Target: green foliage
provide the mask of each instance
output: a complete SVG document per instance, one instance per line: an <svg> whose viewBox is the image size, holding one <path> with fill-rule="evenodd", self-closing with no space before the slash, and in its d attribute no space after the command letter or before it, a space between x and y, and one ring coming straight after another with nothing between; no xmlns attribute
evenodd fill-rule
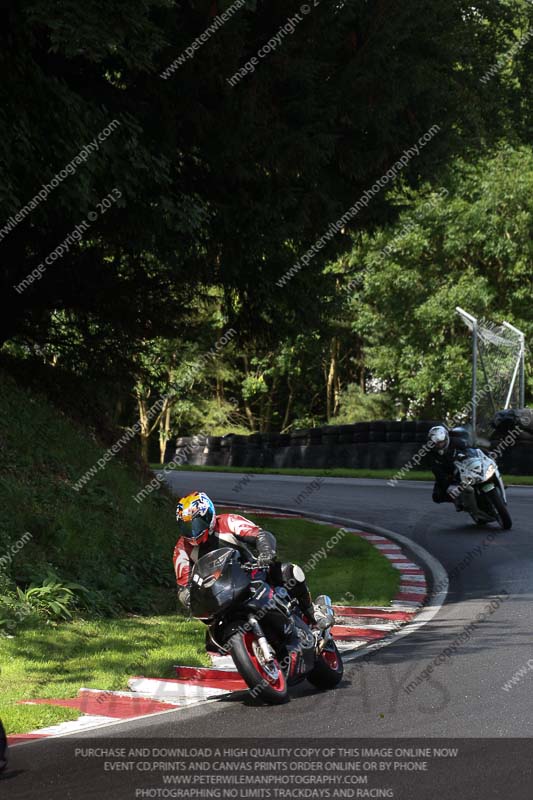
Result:
<svg viewBox="0 0 533 800"><path fill-rule="evenodd" d="M209 660L205 650L205 626L199 622L186 620L183 616L174 613L155 617L140 617L136 615L109 620L76 619L56 625L45 626L38 620L26 626L22 634L9 638L0 636L0 662L2 666L2 690L0 694L0 717L9 733L17 734L79 717L79 710L54 706L19 704L21 700L33 700L37 698L70 698L77 697L80 687L117 691L127 690L129 677L141 674L151 677L172 677L174 663L206 666Z"/></svg>
<svg viewBox="0 0 533 800"><path fill-rule="evenodd" d="M167 493L152 495L139 504L133 499L149 477L123 464L118 456L76 492L75 484L101 457L105 448L57 411L45 398L22 389L0 369L0 440L2 447L0 470L0 504L4 510L0 524L0 544L3 552L27 531L33 536L7 565L6 584L2 594L50 618L66 616L75 609L89 615L110 615L122 609L140 612L167 609L172 604L174 579L171 558L175 539L173 504ZM14 581L23 593L14 598Z"/></svg>
<svg viewBox="0 0 533 800"><path fill-rule="evenodd" d="M245 400L250 400L257 399L259 396L264 395L268 392L268 388L265 379L263 375L247 375L242 382L242 395Z"/></svg>
<svg viewBox="0 0 533 800"><path fill-rule="evenodd" d="M74 583L63 583L54 575L50 575L44 580L43 584L39 586L32 584L24 591L17 587L18 600L21 607L33 610L40 616L47 620L64 620L72 618L72 609L76 600L75 591L86 592L85 587Z"/></svg>
<svg viewBox="0 0 533 800"><path fill-rule="evenodd" d="M386 393L364 393L360 387L354 384L350 384L341 393L339 401L339 412L335 419L335 424L346 424L384 419L395 419L396 411L390 395Z"/></svg>
<svg viewBox="0 0 533 800"><path fill-rule="evenodd" d="M533 216L533 153L530 148L503 146L493 154L470 165L459 159L450 171L448 194L421 191L398 194L396 202L403 207L398 222L360 240L354 248L353 264L364 264L364 283L353 299L358 312L352 326L365 341L367 364L373 375L385 382L406 413L431 417L453 415L466 404L470 390L470 337L454 311L458 304L480 317L512 321L530 337L533 333L530 300L533 289L531 227Z"/></svg>
<svg viewBox="0 0 533 800"><path fill-rule="evenodd" d="M178 431L184 435L189 431L194 432L201 430L207 435L214 436L224 435L230 432L238 434L247 434L251 431L245 425L245 421L241 414L236 410L235 405L225 400L219 400L215 398L202 399L194 403L194 412L189 415L186 420L183 416Z"/></svg>
<svg viewBox="0 0 533 800"><path fill-rule="evenodd" d="M0 628L11 634L15 633L18 629L26 629L30 626L41 623L50 624L70 620L77 614L88 614L93 617L111 616L123 610L108 592L89 589L76 582L62 581L54 574L49 574L41 584L32 583L24 590L17 586L12 590L0 593Z"/></svg>
<svg viewBox="0 0 533 800"><path fill-rule="evenodd" d="M0 593L0 633L12 635L23 626L29 624L38 622L38 613L25 601L18 594L10 593L8 594Z"/></svg>
<svg viewBox="0 0 533 800"><path fill-rule="evenodd" d="M320 294L323 262L348 245L342 236L283 291L273 290L275 282L324 231L325 223L339 218L431 125L440 124L442 133L405 169L406 180L416 184L452 153L471 151L509 129L527 130L528 108L518 102L516 80L527 78L527 54L517 59L514 80L495 79L488 90L478 79L532 15L526 0L483 0L474 8L465 0L413 0L390 13L387 2L356 0L317 6L258 68L235 88L226 82L301 6L299 0L247 4L172 75L163 72L209 25L213 10L222 11L227 3L177 3L167 0L95 3L32 1L22 4L8 3L4 10L0 64L2 68L0 160L7 165L0 200L0 224L18 211L115 118L121 126L2 242L3 262L0 340L22 334L45 344L52 315L62 312L80 339L110 353L128 354L131 340L173 335L179 328L183 302L203 286L224 286L227 309L241 331L274 339L277 332L312 321ZM123 193L120 201L21 295L13 290L115 186ZM356 230L391 219L391 209L383 192L354 224Z"/></svg>
<svg viewBox="0 0 533 800"><path fill-rule="evenodd" d="M523 240L529 224L529 157L519 144L530 140L531 104L527 102L533 54L531 41L508 57L486 83L481 79L516 45L533 24L533 6L525 0L431 0L412 0L393 9L389 0L354 0L317 6L256 70L233 88L227 81L302 5L296 0L249 3L172 74L163 72L229 2L155 0L86 4L33 0L24 4L7 3L1 32L0 155L7 172L0 188L0 228L114 119L121 124L50 196L1 239L0 344L7 340L16 357L32 355L92 380L112 377L113 421L132 425L140 415L138 404L155 400L179 382L169 417L143 434L144 456L148 455L147 438L159 435L161 450L170 436L197 432L270 431L335 421L352 383L372 389L374 377L384 383L400 414L433 416L462 405L467 393L466 336L449 326L454 303L527 322L530 255ZM437 124L441 130L404 168L390 191L384 189L283 288L276 282L424 133ZM123 194L119 202L22 294L13 289L115 185ZM235 341L188 372L230 325L239 333ZM487 149L503 143L500 169L486 159ZM432 186L449 188L451 196L430 202ZM92 501L108 502L98 487ZM393 248L385 260L380 252L387 244Z"/></svg>

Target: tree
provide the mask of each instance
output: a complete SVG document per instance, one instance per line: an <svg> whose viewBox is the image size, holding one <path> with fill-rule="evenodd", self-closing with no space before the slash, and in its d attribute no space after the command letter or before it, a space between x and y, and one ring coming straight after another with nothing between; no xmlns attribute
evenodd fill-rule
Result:
<svg viewBox="0 0 533 800"><path fill-rule="evenodd" d="M467 163L506 136L516 147L527 135L532 117L526 99L532 48L524 45L486 83L480 79L530 29L533 7L525 0L412 0L404 4L386 0L322 3L306 15L296 0L252 1L211 33L216 14L229 8L228 0L134 0L125 8L115 0L104 4L31 0L21 6L8 1L0 39L2 72L0 156L6 168L0 198L0 343L10 339L41 350L75 371L119 373L139 407L145 451L149 436L159 429L161 449L179 425L202 428L200 414L218 431L226 422L264 431L335 420L347 385L369 388L373 372L386 383L407 414L435 408L456 391L453 377L432 388L432 376L442 363L422 356L419 330L430 321L437 326L431 344L443 344L446 376L464 368L463 344L447 348L448 329L438 310L453 296L493 306L495 286L504 289L503 273L486 282L474 263L469 272L453 267L459 284L442 288L433 274L435 305L427 300L420 264L431 274L441 245L434 241L429 265L423 229L408 236L409 258L377 263L376 242L393 234L398 215L416 205L430 185L454 184L447 167L454 158L466 185ZM238 332L238 342L213 363L206 361L186 392L163 404L149 421L148 408L175 381L171 353L179 360L208 350L227 324ZM9 219L96 137L98 148L16 224ZM275 36L278 44L240 82L228 81ZM41 274L37 268L60 244L64 250ZM210 318L204 297L217 297L218 309ZM391 323L402 333L396 338L378 327ZM343 290L344 277L357 283L351 295ZM90 221L79 240L72 230ZM365 195L367 203L344 216ZM38 275L18 292L31 272ZM110 196L105 213L97 205ZM202 45L184 57L198 39ZM412 321L401 313L412 307ZM362 266L367 274L361 295Z"/></svg>
<svg viewBox="0 0 533 800"><path fill-rule="evenodd" d="M354 250L353 262L364 265L364 282L357 295L354 308L354 328L364 339L368 366L372 374L385 382L389 390L401 403L404 413L434 417L452 415L467 403L470 390L470 343L468 335L455 313L457 304L480 316L513 322L530 337L533 333L530 298L533 290L531 227L533 219L533 153L530 147L504 147L470 165L459 159L450 170L448 194L425 189L397 194L396 201L403 209L396 224L364 237Z"/></svg>
<svg viewBox="0 0 533 800"><path fill-rule="evenodd" d="M301 304L302 290L315 302L322 263L347 245L340 235L281 291L273 286L301 254L431 127L440 124L440 133L403 172L412 183L433 174L452 152L472 146L472 134L494 137L508 118L491 120L484 112L499 101L504 109L510 88L504 81L485 93L478 76L514 31L513 13L524 3L483 0L474 8L464 0L414 0L401 6L391 0L346 0L333 6L323 3L304 18L298 1L252 3L223 25L170 75L160 76L213 21L212 13L228 5L157 0L99 4L31 0L20 7L8 2L2 32L2 106L0 155L6 167L0 217L7 221L115 119L119 124L93 155L13 228L4 233L0 248L3 258L0 340L45 330L51 314L62 310L115 329L117 344L173 333L180 301L200 284L225 285L236 325L244 332L289 329L295 317L305 325L310 304ZM14 290L116 189L120 192L111 208L21 293ZM236 87L226 81L297 13L295 30ZM382 191L350 225L357 228L387 220L392 212Z"/></svg>

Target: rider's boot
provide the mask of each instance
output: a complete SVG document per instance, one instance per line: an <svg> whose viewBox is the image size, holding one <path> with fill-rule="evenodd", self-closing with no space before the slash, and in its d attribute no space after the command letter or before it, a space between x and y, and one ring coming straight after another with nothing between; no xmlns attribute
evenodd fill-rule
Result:
<svg viewBox="0 0 533 800"><path fill-rule="evenodd" d="M319 603L313 603L309 590L297 598L299 606L304 616L306 617L311 628L321 632L334 624L334 616L328 612L327 608Z"/></svg>
<svg viewBox="0 0 533 800"><path fill-rule="evenodd" d="M312 601L310 592L307 590L301 594L297 598L298 604L302 613L308 620L311 626L317 626L317 621L315 615L315 607Z"/></svg>
<svg viewBox="0 0 533 800"><path fill-rule="evenodd" d="M330 598L325 595L320 595L314 604L314 615L316 627L320 630L324 631L333 626L335 622L335 617Z"/></svg>
<svg viewBox="0 0 533 800"><path fill-rule="evenodd" d="M460 512L464 510L462 499L462 492L459 486L455 484L451 484L447 491L448 498L454 503L457 512Z"/></svg>

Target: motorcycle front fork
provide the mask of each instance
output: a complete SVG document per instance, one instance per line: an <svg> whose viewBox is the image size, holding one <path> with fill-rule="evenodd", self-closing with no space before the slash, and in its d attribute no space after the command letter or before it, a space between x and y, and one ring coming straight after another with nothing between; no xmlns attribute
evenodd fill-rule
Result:
<svg viewBox="0 0 533 800"><path fill-rule="evenodd" d="M257 638L257 642L264 659L265 663L267 663L273 659L274 655L272 650L267 640L257 619L253 615L249 615L248 622L252 631Z"/></svg>

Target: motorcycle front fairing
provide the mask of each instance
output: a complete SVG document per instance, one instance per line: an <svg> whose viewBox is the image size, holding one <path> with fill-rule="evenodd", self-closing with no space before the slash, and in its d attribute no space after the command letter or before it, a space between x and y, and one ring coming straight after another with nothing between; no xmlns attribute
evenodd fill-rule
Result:
<svg viewBox="0 0 533 800"><path fill-rule="evenodd" d="M491 457L480 450L477 450L479 463L480 480L479 478L480 489L484 492L490 492L495 486L499 488L502 494L505 503L507 504L506 492L496 461Z"/></svg>
<svg viewBox="0 0 533 800"><path fill-rule="evenodd" d="M209 619L221 615L247 593L250 588L250 575L241 568L242 556L238 551L232 548L227 547L215 550L199 559L193 569L191 580L191 611L194 616L201 619Z"/></svg>
<svg viewBox="0 0 533 800"><path fill-rule="evenodd" d="M462 488L462 498L464 509L477 520L494 521L494 512L489 500L484 497L498 486L506 503L505 489L496 462L481 450L477 448L469 448L461 460L456 462L456 468L460 484Z"/></svg>

